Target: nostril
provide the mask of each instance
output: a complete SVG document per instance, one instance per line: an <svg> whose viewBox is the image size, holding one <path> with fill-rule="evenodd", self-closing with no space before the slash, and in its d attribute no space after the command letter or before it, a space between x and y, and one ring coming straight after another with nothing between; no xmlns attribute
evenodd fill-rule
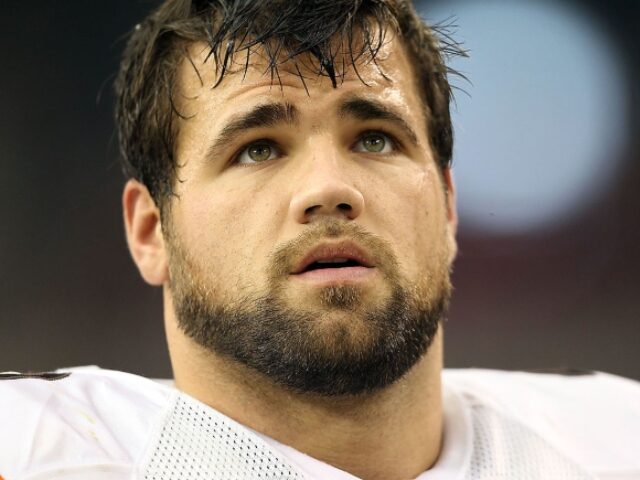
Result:
<svg viewBox="0 0 640 480"><path fill-rule="evenodd" d="M305 214L308 215L312 213L316 210L320 208L322 206L320 205L314 205L305 209Z"/></svg>
<svg viewBox="0 0 640 480"><path fill-rule="evenodd" d="M320 214L329 214L333 211L334 212L340 212L341 215L352 215L354 211L353 207L349 203L343 202L336 205L331 209L327 207L332 204L320 204L312 205L306 208L304 211L305 218L306 217L314 216Z"/></svg>

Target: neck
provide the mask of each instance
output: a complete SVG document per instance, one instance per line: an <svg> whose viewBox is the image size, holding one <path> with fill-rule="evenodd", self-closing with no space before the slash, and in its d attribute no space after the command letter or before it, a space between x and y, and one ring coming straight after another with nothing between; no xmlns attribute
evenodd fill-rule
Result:
<svg viewBox="0 0 640 480"><path fill-rule="evenodd" d="M440 372L442 367L442 334L438 334L426 355L398 382L378 393L346 398L331 398L294 393L277 386L264 377L243 366L208 352L168 324L169 344L176 384L179 389L235 420L280 442L363 479L402 479L413 478L431 467L437 459L441 447L442 417Z"/></svg>

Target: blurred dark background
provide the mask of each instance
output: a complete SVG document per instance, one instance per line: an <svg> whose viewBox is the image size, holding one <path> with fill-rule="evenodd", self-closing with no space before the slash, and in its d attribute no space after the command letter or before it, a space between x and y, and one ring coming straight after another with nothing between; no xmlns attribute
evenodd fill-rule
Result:
<svg viewBox="0 0 640 480"><path fill-rule="evenodd" d="M162 378L171 374L164 338L160 290L145 286L129 258L121 222L120 193L124 182L120 171L112 115L112 81L126 34L157 2L122 0L90 2L76 0L31 2L4 0L0 5L0 167L0 370L46 370L65 366L91 364ZM525 369L565 366L603 370L640 380L640 168L639 141L640 125L639 40L640 3L634 0L572 1L573 6L588 10L616 46L624 63L627 141L620 153L622 167L615 183L585 211L552 228L525 233L494 234L461 227L459 256L454 275L456 291L446 328L446 364L450 367L479 367ZM420 3L428 11L429 1Z"/></svg>

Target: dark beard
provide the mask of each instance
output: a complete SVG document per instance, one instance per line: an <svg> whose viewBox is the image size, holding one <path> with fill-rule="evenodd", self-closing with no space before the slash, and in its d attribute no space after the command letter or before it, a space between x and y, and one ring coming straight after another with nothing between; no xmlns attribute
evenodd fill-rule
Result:
<svg viewBox="0 0 640 480"><path fill-rule="evenodd" d="M281 386L295 391L330 396L354 395L375 392L392 384L409 371L428 350L448 305L450 294L448 271L445 277L429 289L436 298L424 299L424 293L404 287L399 280L394 256L382 242L368 234L350 231L360 241L376 251L376 258L386 255L386 263L381 265L392 291L385 303L374 308L364 308L359 288L352 286L336 286L324 288L319 292L321 307L314 310L293 309L284 303L282 272L290 271L285 258L293 258L288 252L303 250L312 240L318 242L318 234L310 234L280 249L272 258L270 291L261 297L235 299L234 303L217 304L202 294L202 290L190 279L199 277L185 274L192 269L180 248L172 240L171 287L178 324L185 333L203 347L249 367ZM340 236L346 229L333 226L322 229L322 236Z"/></svg>

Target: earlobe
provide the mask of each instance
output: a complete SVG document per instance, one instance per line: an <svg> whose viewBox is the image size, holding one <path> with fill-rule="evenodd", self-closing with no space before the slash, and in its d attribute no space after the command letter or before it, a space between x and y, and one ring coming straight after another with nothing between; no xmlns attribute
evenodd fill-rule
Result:
<svg viewBox="0 0 640 480"><path fill-rule="evenodd" d="M446 203L447 210L448 220L454 223L457 229L457 222L458 222L456 205L455 192L455 187L454 183L453 174L451 168L446 168L442 171L444 183L446 196L447 205Z"/></svg>
<svg viewBox="0 0 640 480"><path fill-rule="evenodd" d="M446 167L443 171L443 176L446 193L446 204L448 224L448 240L450 245L451 261L457 256L457 244L456 237L458 222L458 218L456 204L455 187L452 170Z"/></svg>
<svg viewBox="0 0 640 480"><path fill-rule="evenodd" d="M130 179L125 186L122 197L124 221L128 246L133 259L145 281L150 284L156 286L164 285L168 277L167 259L162 232L160 218L160 212L147 188L138 181Z"/></svg>

